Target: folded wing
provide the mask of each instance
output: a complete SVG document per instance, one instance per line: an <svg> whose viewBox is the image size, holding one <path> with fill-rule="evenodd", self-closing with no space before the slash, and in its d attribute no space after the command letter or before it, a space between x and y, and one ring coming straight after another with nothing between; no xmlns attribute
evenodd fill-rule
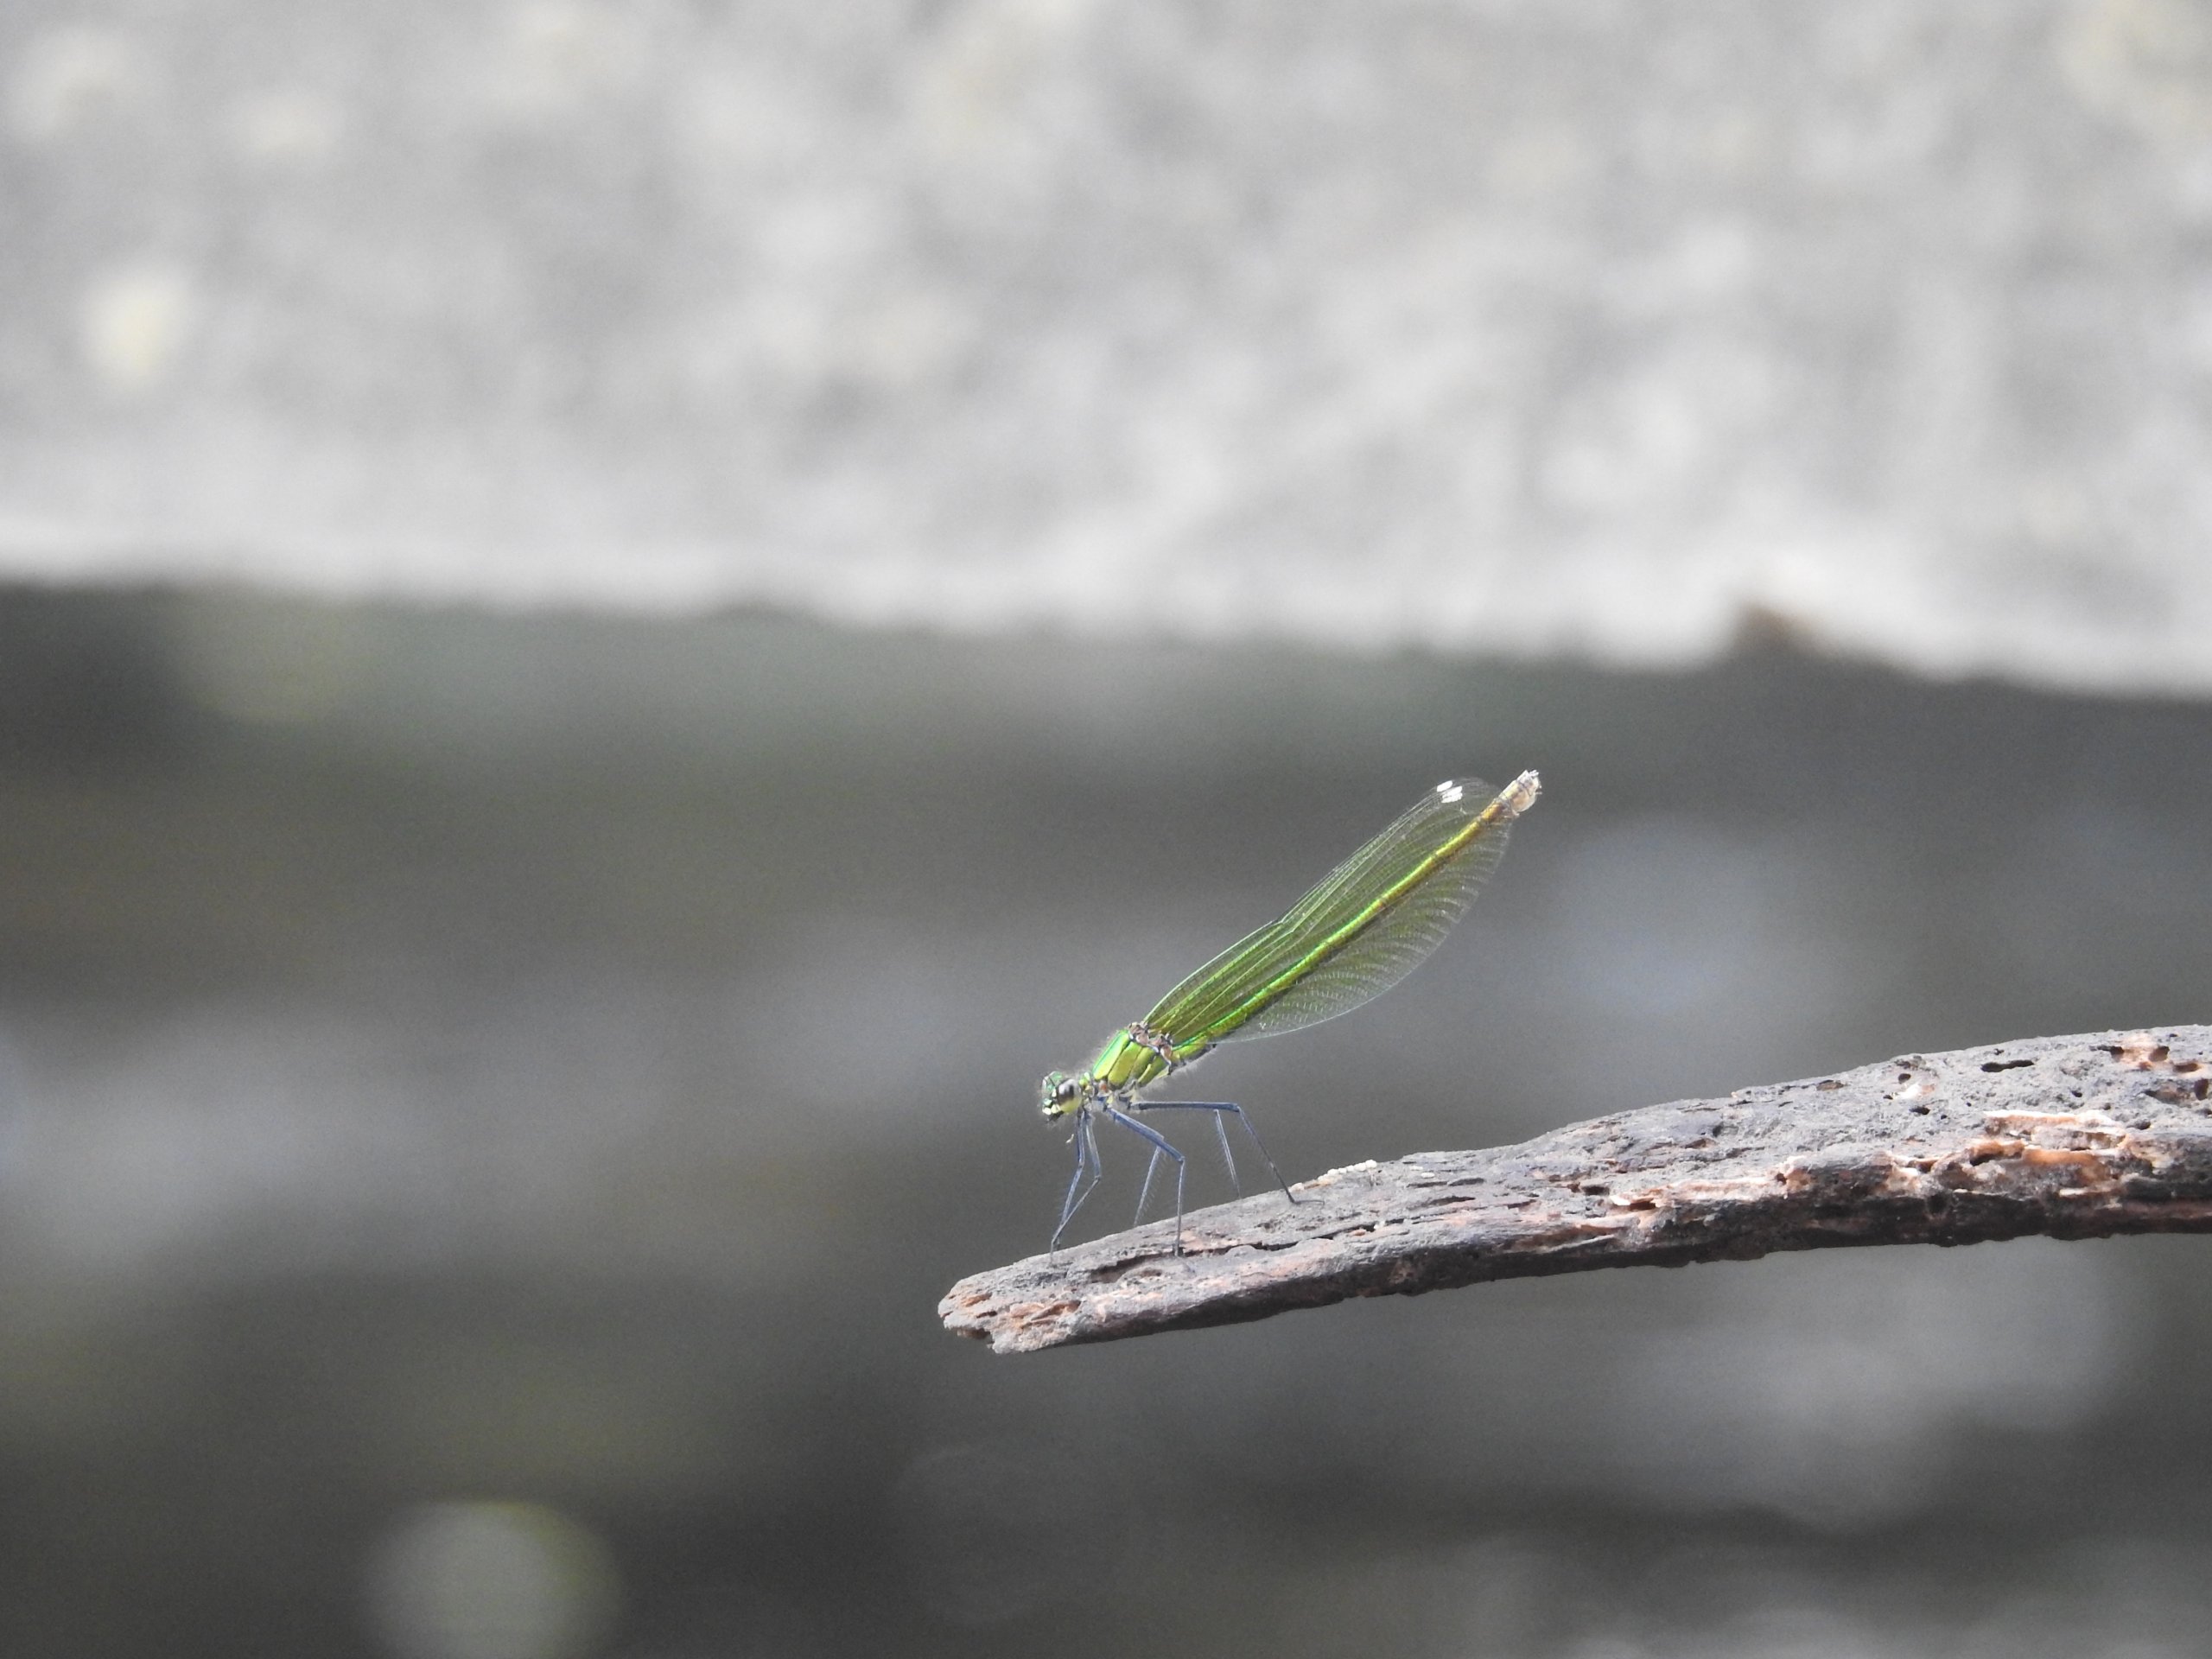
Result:
<svg viewBox="0 0 2212 1659"><path fill-rule="evenodd" d="M1478 779L1456 779L1440 785L1346 860L1281 918L1234 944L1179 983L1148 1014L1144 1023L1179 1046L1293 1032L1348 1012L1395 984L1433 952L1466 910L1504 853L1511 822L1536 797L1536 779L1529 772L1501 792Z"/></svg>

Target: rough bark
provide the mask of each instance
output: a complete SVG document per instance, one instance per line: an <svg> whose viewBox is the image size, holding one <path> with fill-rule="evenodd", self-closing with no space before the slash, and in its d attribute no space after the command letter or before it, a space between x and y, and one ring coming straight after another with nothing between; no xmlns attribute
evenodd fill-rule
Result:
<svg viewBox="0 0 2212 1659"><path fill-rule="evenodd" d="M1499 1279L1632 1265L1673 1266L1828 1246L1975 1243L2037 1234L2064 1238L2212 1229L2212 1027L2044 1038L1932 1055L1910 1055L1847 1072L1642 1109L1570 1125L1513 1147L1426 1154L1335 1170L1298 1186L1295 1206L1275 1192L1189 1214L1179 1258L1170 1223L1158 1223L962 1280L939 1306L947 1327L1007 1353L1245 1320L1357 1296L1420 1293Z"/></svg>

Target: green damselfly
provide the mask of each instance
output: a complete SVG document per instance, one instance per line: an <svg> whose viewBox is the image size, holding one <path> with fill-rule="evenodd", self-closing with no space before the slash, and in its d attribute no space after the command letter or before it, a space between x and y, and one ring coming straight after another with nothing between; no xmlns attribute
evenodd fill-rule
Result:
<svg viewBox="0 0 2212 1659"><path fill-rule="evenodd" d="M1051 1245L1053 1249L1103 1172L1095 1135L1098 1118L1116 1122L1149 1144L1152 1150L1136 1211L1140 1221L1162 1156L1176 1166L1176 1251L1181 1251L1185 1155L1138 1116L1154 1110L1210 1112L1233 1181L1236 1173L1225 1124L1235 1115L1287 1199L1296 1202L1240 1106L1224 1102L1142 1101L1138 1093L1190 1065L1223 1041L1294 1032L1345 1013L1390 988L1431 954L1469 906L1504 853L1511 823L1537 799L1541 784L1532 770L1498 791L1476 779L1441 782L1339 866L1280 918L1237 942L1178 984L1143 1019L1114 1033L1084 1073L1049 1072L1041 1082L1040 1110L1048 1122L1072 1118L1076 1162Z"/></svg>

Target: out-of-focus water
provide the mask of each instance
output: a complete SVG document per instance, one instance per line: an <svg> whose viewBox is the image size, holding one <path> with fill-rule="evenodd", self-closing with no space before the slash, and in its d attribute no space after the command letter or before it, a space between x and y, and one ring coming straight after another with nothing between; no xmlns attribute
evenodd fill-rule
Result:
<svg viewBox="0 0 2212 1659"><path fill-rule="evenodd" d="M0 1650L19 1654L665 1659L855 1652L1500 1655L2201 1655L2212 1624L2205 1240L1866 1252L1521 1283L1016 1360L942 1334L933 1306L953 1278L1043 1246L1069 1154L1034 1118L1033 1089L1233 936L1269 916L1438 776L1541 768L1547 792L1469 923L1413 980L1349 1020L1210 1059L1206 1085L1250 1107L1287 1172L1509 1138L1613 1109L2008 1036L2202 1019L2212 973L2212 718L2200 709L1921 684L1778 653L1679 678L1435 660L856 636L772 619L669 625L16 593L0 603ZM1113 1143L1093 1227L1124 1219L1139 1160Z"/></svg>

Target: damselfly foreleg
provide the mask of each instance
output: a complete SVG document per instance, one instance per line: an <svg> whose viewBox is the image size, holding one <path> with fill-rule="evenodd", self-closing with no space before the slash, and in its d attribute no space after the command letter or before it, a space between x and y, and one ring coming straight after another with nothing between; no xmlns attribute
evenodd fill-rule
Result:
<svg viewBox="0 0 2212 1659"><path fill-rule="evenodd" d="M1048 1255L1056 1252L1060 1238L1078 1209L1103 1175L1103 1163L1096 1147L1095 1124L1087 1110L1078 1114L1076 1128L1071 1137L1076 1147L1076 1165L1064 1201L1063 1211L1048 1246Z"/></svg>

